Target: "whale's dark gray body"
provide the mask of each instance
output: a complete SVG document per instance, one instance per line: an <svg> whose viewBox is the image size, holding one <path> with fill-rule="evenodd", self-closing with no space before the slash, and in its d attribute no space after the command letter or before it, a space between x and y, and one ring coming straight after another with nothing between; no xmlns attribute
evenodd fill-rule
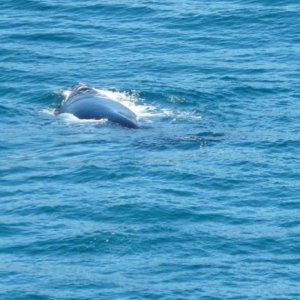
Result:
<svg viewBox="0 0 300 300"><path fill-rule="evenodd" d="M123 105L118 102L106 98L101 96L94 89L89 87L85 85L77 85L72 91L70 95L67 100L63 102L60 108L56 110L57 114L65 113L69 113L75 116L80 119L93 119L98 120L103 119L107 119L112 122L130 128L138 128L138 124L136 119L136 115L129 109Z"/></svg>

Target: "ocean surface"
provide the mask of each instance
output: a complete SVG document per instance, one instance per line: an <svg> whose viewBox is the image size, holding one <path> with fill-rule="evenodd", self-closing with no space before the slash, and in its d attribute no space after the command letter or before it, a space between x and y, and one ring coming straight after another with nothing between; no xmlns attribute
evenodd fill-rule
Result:
<svg viewBox="0 0 300 300"><path fill-rule="evenodd" d="M141 299L168 300L244 300L261 299L268 300L300 299L300 122L300 2L295 0L182 0L84 0L1 0L0 31L0 300L137 300ZM71 88L78 83L84 83L96 88L98 92L131 108L137 115L140 129L128 129L102 121L79 120L72 116L55 116L54 111L67 96Z"/></svg>

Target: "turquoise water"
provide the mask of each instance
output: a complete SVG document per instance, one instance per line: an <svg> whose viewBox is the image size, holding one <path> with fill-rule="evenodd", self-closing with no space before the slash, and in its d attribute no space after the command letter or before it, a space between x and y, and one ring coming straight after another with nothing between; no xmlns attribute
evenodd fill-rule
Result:
<svg viewBox="0 0 300 300"><path fill-rule="evenodd" d="M61 1L57 0L2 0L0 6L0 127L0 298L6 300L162 299L166 300L269 299L300 299L300 197L299 162L300 74L299 1L243 0L196 1L118 0ZM56 117L53 112L67 96L70 88L80 82L92 85L101 93L130 107L137 115L141 128L137 130L127 129L104 122L86 122L70 117Z"/></svg>

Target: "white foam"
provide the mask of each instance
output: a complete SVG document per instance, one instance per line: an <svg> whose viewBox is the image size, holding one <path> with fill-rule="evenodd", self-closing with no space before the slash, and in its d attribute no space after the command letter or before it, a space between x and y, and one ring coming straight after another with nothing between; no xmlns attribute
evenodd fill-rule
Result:
<svg viewBox="0 0 300 300"><path fill-rule="evenodd" d="M42 110L42 113L53 116L55 115L55 109L53 108L46 108Z"/></svg>
<svg viewBox="0 0 300 300"><path fill-rule="evenodd" d="M155 108L156 107L139 103L139 102L143 101L141 99L140 100L137 93L133 91L132 93L115 91L104 89L95 89L100 96L116 101L122 104L128 108L136 114L138 120L140 120L144 118L148 118L157 115L157 113Z"/></svg>
<svg viewBox="0 0 300 300"><path fill-rule="evenodd" d="M66 101L70 96L72 92L72 90L71 89L67 89L63 91L62 92L63 97L64 95L64 100L62 101Z"/></svg>

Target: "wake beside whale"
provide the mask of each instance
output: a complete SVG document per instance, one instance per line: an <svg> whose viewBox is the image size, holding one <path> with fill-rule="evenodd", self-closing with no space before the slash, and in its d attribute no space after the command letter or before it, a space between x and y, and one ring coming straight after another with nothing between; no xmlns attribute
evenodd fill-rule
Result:
<svg viewBox="0 0 300 300"><path fill-rule="evenodd" d="M96 90L88 86L83 84L79 84L72 89L69 96L55 112L57 114L68 113L73 115L80 119L92 119L97 120L106 119L113 123L115 123L125 127L132 128L139 128L137 121L136 115L130 109L126 107L122 104L118 102L99 95Z"/></svg>

